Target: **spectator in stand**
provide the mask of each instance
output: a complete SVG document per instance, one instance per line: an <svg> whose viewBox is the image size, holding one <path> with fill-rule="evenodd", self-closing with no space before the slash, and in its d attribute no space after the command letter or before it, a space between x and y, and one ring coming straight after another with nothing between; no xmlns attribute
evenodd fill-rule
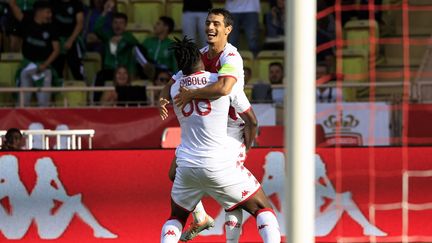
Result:
<svg viewBox="0 0 432 243"><path fill-rule="evenodd" d="M271 10L267 13L265 14L266 36L270 38L275 38L279 37L284 36L285 16L285 1L283 0L277 0L275 5L271 6Z"/></svg>
<svg viewBox="0 0 432 243"><path fill-rule="evenodd" d="M106 80L113 80L114 72L118 65L123 65L127 67L130 76L135 75L135 65L136 65L133 51L138 42L131 32L126 31L126 28L128 19L126 15L122 13L114 13L112 21L112 29L108 32L103 29L108 13L112 12L115 4L113 0L108 0L104 6L104 10L101 16L97 19L94 30L97 35L103 42L105 47L104 50L104 57L102 70L96 75L95 86L104 86ZM101 92L95 92L94 99L95 102L100 102Z"/></svg>
<svg viewBox="0 0 432 243"><path fill-rule="evenodd" d="M212 7L212 2L209 0L203 0L199 1L193 0L183 0L183 5L182 26L183 34L194 40L200 48L206 46L207 36L205 32L205 24L208 12Z"/></svg>
<svg viewBox="0 0 432 243"><path fill-rule="evenodd" d="M5 14L1 17L2 19L2 28L5 34L4 42L6 38L10 39L8 41L9 46L6 51L13 52L18 52L21 50L22 40L19 35L18 30L18 22L13 13L9 7L7 1L5 1L2 3L2 7L1 11ZM17 0L16 3L21 11L24 13L29 14L33 11L33 5L36 0Z"/></svg>
<svg viewBox="0 0 432 243"><path fill-rule="evenodd" d="M281 85L283 84L284 72L282 63L278 62L273 62L269 64L269 80L271 85ZM272 99L273 103L280 105L283 105L284 97L284 88L282 87L272 87Z"/></svg>
<svg viewBox="0 0 432 243"><path fill-rule="evenodd" d="M84 70L82 62L84 50L84 45L80 36L84 22L84 10L83 3L79 0L51 0L51 3L53 11L53 21L56 25L59 37L61 51L59 55L52 65L56 70L59 78L63 79L63 73L66 61L74 79L84 81Z"/></svg>
<svg viewBox="0 0 432 243"><path fill-rule="evenodd" d="M84 40L87 51L99 52L101 55L103 52L103 44L94 31L96 20L100 17L102 13L104 8L104 4L105 4L107 0L91 0L90 6L84 8L84 15L85 15L82 35ZM104 32L108 32L111 30L112 16L112 12L109 12L106 17L106 20L103 29Z"/></svg>
<svg viewBox="0 0 432 243"><path fill-rule="evenodd" d="M317 91L316 102L319 103L329 103L336 102L337 96L341 94L337 93L336 88L330 87L319 87L319 85L328 83L333 80L333 76L329 72L329 68L325 62L320 62L322 63L317 63L316 70L316 75Z"/></svg>
<svg viewBox="0 0 432 243"><path fill-rule="evenodd" d="M22 12L18 6L15 0L10 0L9 5L15 17L19 22L19 26L18 31L23 39L22 48L22 52L24 59L20 69L17 72L20 87L49 87L54 84L55 71L49 67L60 53L60 47L57 34L53 29L51 22L52 15L50 1L40 0L33 5L34 11L34 15L29 15ZM38 106L48 106L52 95L48 92L37 92ZM28 106L30 104L32 93L26 92L24 95L24 105Z"/></svg>
<svg viewBox="0 0 432 243"><path fill-rule="evenodd" d="M155 76L154 80L153 81L153 85L156 86L163 87L168 83L172 76L171 72L165 69L166 70L159 70L159 71ZM154 92L154 100L158 100L160 95L160 90Z"/></svg>
<svg viewBox="0 0 432 243"><path fill-rule="evenodd" d="M22 150L25 141L23 138L23 136L20 130L16 128L9 128L6 133L4 142L2 146L1 145L1 150Z"/></svg>
<svg viewBox="0 0 432 243"><path fill-rule="evenodd" d="M244 84L246 85L250 83L252 79L252 69L248 67L244 67ZM245 93L249 101L250 100L251 102L252 98L252 89L250 88L245 87L244 90Z"/></svg>
<svg viewBox="0 0 432 243"><path fill-rule="evenodd" d="M114 78L113 82L115 87L122 86L130 86L131 84L131 79L128 72L127 67L122 65L119 65L116 69L114 73ZM116 104L118 100L118 95L115 89L111 91L108 91L103 93L101 100L102 105L107 106L112 106Z"/></svg>
<svg viewBox="0 0 432 243"><path fill-rule="evenodd" d="M240 29L243 28L246 35L249 49L256 57L259 51L259 24L260 0L226 0L225 8L230 11L233 16L234 21L233 30L229 36L229 42L233 45L238 48L239 46Z"/></svg>
<svg viewBox="0 0 432 243"><path fill-rule="evenodd" d="M317 20L317 26L316 45L319 46L322 44L327 43L335 39L335 20L333 15L330 14L325 17L321 18ZM320 62L324 61L331 62L334 56L333 48L329 48L324 50L317 53L317 61ZM329 7L325 0L317 0L317 12L321 11Z"/></svg>
<svg viewBox="0 0 432 243"><path fill-rule="evenodd" d="M145 77L153 79L153 73L158 73L159 70L168 70L171 72L177 71L177 67L176 63L175 58L170 49L170 47L173 42L173 40L168 37L174 28L174 20L169 17L163 16L154 24L153 31L153 36L146 38L143 42L140 49L136 48L137 61L141 64L143 70L156 70L151 72L146 72ZM143 59L143 57L148 57L149 60Z"/></svg>

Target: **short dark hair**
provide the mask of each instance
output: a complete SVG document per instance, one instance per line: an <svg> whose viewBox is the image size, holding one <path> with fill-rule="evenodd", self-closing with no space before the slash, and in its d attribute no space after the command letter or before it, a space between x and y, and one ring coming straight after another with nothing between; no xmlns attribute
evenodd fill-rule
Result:
<svg viewBox="0 0 432 243"><path fill-rule="evenodd" d="M5 136L6 140L7 141L13 140L12 139L14 134L19 134L21 137L22 135L21 131L17 128L11 128L9 129L8 129Z"/></svg>
<svg viewBox="0 0 432 243"><path fill-rule="evenodd" d="M128 18L126 14L122 13L117 13L119 12L113 14L113 19L124 19L126 23L128 22Z"/></svg>
<svg viewBox="0 0 432 243"><path fill-rule="evenodd" d="M183 40L177 39L179 38L174 37L175 41L170 48L173 52L175 56L178 67L182 71L184 75L189 75L195 72L200 62L201 58L201 54L197 45L190 39L184 36Z"/></svg>
<svg viewBox="0 0 432 243"><path fill-rule="evenodd" d="M52 7L51 3L47 0L36 0L38 1L34 2L33 6L33 10L35 11L43 9L51 9Z"/></svg>
<svg viewBox="0 0 432 243"><path fill-rule="evenodd" d="M284 70L283 66L281 62L273 62L269 64L269 68L273 67L271 66L276 66L280 67L282 71Z"/></svg>
<svg viewBox="0 0 432 243"><path fill-rule="evenodd" d="M225 27L232 26L233 26L234 22L234 19L231 13L227 10L223 8L214 8L209 10L208 15L212 14L217 15L222 15L224 17L224 21Z"/></svg>
<svg viewBox="0 0 432 243"><path fill-rule="evenodd" d="M173 19L170 17L166 16L162 16L158 19L164 23L164 25L168 27L168 32L171 33L174 29L175 24Z"/></svg>

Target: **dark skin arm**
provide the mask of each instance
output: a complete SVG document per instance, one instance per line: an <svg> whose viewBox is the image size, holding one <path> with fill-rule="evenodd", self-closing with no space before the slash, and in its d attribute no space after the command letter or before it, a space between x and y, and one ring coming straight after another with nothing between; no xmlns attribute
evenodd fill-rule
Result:
<svg viewBox="0 0 432 243"><path fill-rule="evenodd" d="M168 117L168 111L166 107L166 105L170 103L170 90L175 81L172 79L170 79L170 80L164 87L161 91L159 98L159 110L161 119L164 120Z"/></svg>
<svg viewBox="0 0 432 243"><path fill-rule="evenodd" d="M255 139L257 131L258 123L254 112L252 108L247 111L243 113L239 113L240 117L245 121L244 134L244 143L246 147L246 151L249 151Z"/></svg>
<svg viewBox="0 0 432 243"><path fill-rule="evenodd" d="M182 87L178 96L174 98L174 102L179 108L183 108L187 104L193 99L216 99L227 95L231 93L233 87L236 82L235 78L226 76L228 77L220 77L216 83L209 85L203 88L191 90L186 88Z"/></svg>

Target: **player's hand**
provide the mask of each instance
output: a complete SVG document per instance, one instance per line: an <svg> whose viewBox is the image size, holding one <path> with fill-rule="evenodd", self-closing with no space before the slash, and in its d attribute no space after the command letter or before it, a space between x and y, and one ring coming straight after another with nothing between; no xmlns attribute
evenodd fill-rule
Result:
<svg viewBox="0 0 432 243"><path fill-rule="evenodd" d="M68 39L64 44L64 46L65 50L69 50L72 46L74 41L70 39Z"/></svg>
<svg viewBox="0 0 432 243"><path fill-rule="evenodd" d="M168 118L168 110L165 106L169 104L169 100L168 100L164 98L160 98L159 101L159 111L161 119L164 120Z"/></svg>
<svg viewBox="0 0 432 243"><path fill-rule="evenodd" d="M183 109L186 105L187 104L192 100L192 92L191 90L184 87L182 87L179 89L179 93L175 98L174 96L174 101L175 105L181 109Z"/></svg>

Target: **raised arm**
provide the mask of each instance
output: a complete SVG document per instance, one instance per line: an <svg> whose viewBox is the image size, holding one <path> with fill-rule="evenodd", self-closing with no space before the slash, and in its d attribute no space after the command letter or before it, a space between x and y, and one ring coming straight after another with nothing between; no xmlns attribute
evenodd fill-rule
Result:
<svg viewBox="0 0 432 243"><path fill-rule="evenodd" d="M22 21L22 20L24 17L24 15L20 8L18 6L16 2L16 0L10 0L9 3L9 5L13 14L13 15L18 21Z"/></svg>

